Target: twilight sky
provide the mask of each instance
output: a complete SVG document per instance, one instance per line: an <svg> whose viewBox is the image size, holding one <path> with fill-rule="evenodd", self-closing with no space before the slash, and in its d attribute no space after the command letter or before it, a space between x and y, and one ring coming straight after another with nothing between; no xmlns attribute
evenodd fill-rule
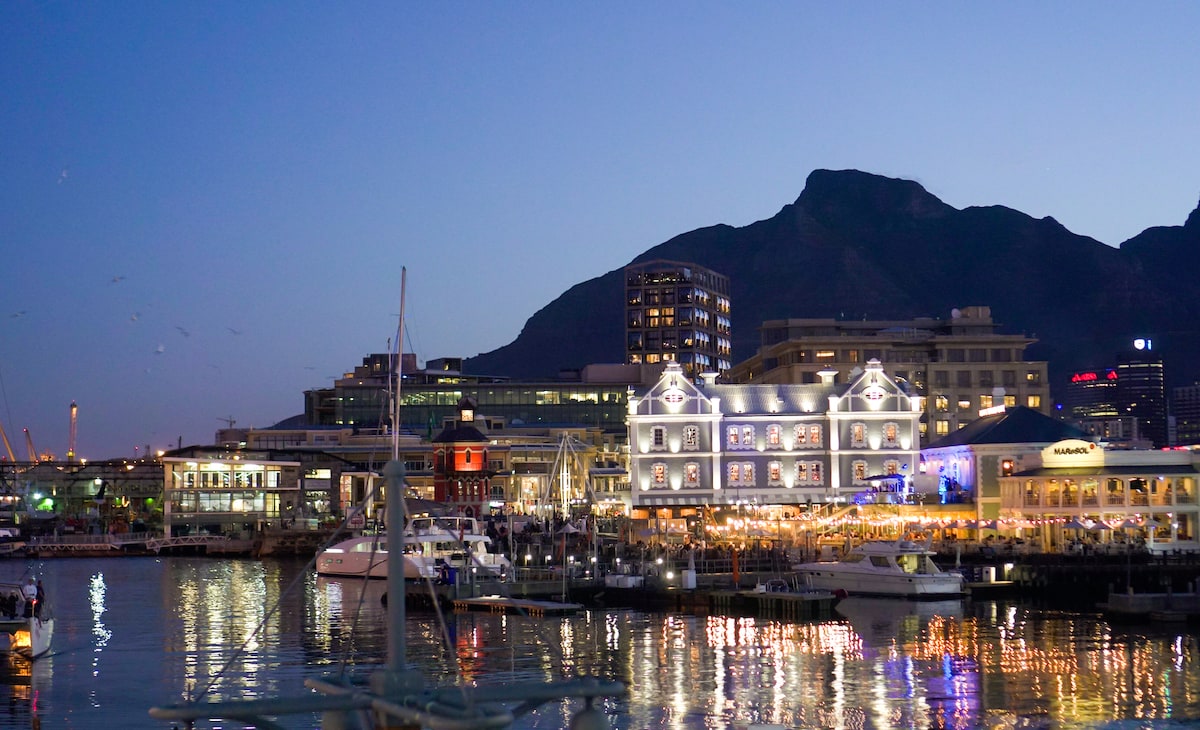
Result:
<svg viewBox="0 0 1200 730"><path fill-rule="evenodd" d="M514 340L527 318L576 283L601 275L676 234L712 224L748 225L794 201L813 168L854 169L917 181L953 207L1003 204L1115 246L1151 225L1181 225L1200 198L1200 62L1197 2L651 2L95 2L11 0L0 5L0 246L0 418L19 460L27 457L23 428L39 449L66 458L71 400L79 402L78 453L94 460L211 441L224 418L261 428L303 411L303 390L327 385L372 352L386 352L397 323L401 266L408 268L406 349L421 360L487 352Z"/></svg>

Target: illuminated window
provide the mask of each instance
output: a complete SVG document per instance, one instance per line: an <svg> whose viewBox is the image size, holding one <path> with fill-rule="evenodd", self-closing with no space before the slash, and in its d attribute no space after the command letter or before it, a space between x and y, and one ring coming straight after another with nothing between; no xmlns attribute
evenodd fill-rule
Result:
<svg viewBox="0 0 1200 730"><path fill-rule="evenodd" d="M694 425L684 426L683 433L683 446L684 450L693 451L699 449L699 428Z"/></svg>
<svg viewBox="0 0 1200 730"><path fill-rule="evenodd" d="M893 475L899 474L900 462L897 460L892 459L884 461L884 474Z"/></svg>
<svg viewBox="0 0 1200 730"><path fill-rule="evenodd" d="M748 486L753 486L755 483L755 468L753 462L744 462L742 466L742 484Z"/></svg>
<svg viewBox="0 0 1200 730"><path fill-rule="evenodd" d="M742 446L751 446L754 444L755 434L754 426L750 425L746 425L742 427Z"/></svg>
<svg viewBox="0 0 1200 730"><path fill-rule="evenodd" d="M861 482L866 480L867 474L867 462L864 460L855 460L852 464L852 477L855 482Z"/></svg>
<svg viewBox="0 0 1200 730"><path fill-rule="evenodd" d="M895 447L899 445L898 434L899 436L899 429L898 424L889 422L884 424L883 429L883 445L887 447Z"/></svg>
<svg viewBox="0 0 1200 730"><path fill-rule="evenodd" d="M740 444L740 427L736 426L729 426L727 429L727 446L730 448L737 448Z"/></svg>
<svg viewBox="0 0 1200 730"><path fill-rule="evenodd" d="M807 427L802 424L796 424L793 428L793 434L795 445L800 446L806 444L807 438Z"/></svg>
<svg viewBox="0 0 1200 730"><path fill-rule="evenodd" d="M813 447L820 447L822 443L822 427L818 425L814 425L809 427L809 444Z"/></svg>
<svg viewBox="0 0 1200 730"><path fill-rule="evenodd" d="M808 475L809 475L807 462L796 461L794 466L795 474L795 481L798 483L804 483L808 481Z"/></svg>
<svg viewBox="0 0 1200 730"><path fill-rule="evenodd" d="M981 395L980 398L980 408L983 409L991 408L993 405L993 396L989 395Z"/></svg>
<svg viewBox="0 0 1200 730"><path fill-rule="evenodd" d="M660 462L653 464L652 469L653 481L655 485L664 485L667 480L667 464Z"/></svg>
<svg viewBox="0 0 1200 730"><path fill-rule="evenodd" d="M810 462L809 467L810 479L813 484L821 484L823 480L822 466L821 462Z"/></svg>
<svg viewBox="0 0 1200 730"><path fill-rule="evenodd" d="M772 461L768 463L768 469L767 473L768 485L776 486L782 483L782 464L778 461Z"/></svg>
<svg viewBox="0 0 1200 730"><path fill-rule="evenodd" d="M939 394L934 397L935 410L939 412L946 412L948 409L948 399L944 394Z"/></svg>
<svg viewBox="0 0 1200 730"><path fill-rule="evenodd" d="M940 419L936 421L935 428L935 433L940 436L949 434L949 420Z"/></svg>
<svg viewBox="0 0 1200 730"><path fill-rule="evenodd" d="M1027 396L1027 403L1028 407L1033 409L1037 409L1041 407L1041 399L1040 395L1034 394Z"/></svg>
<svg viewBox="0 0 1200 730"><path fill-rule="evenodd" d="M685 486L694 487L699 485L700 473L699 464L696 462L687 462L685 466L684 482Z"/></svg>
<svg viewBox="0 0 1200 730"><path fill-rule="evenodd" d="M775 424L767 425L766 434L767 444L770 446L777 447L781 445L782 437L782 426Z"/></svg>
<svg viewBox="0 0 1200 730"><path fill-rule="evenodd" d="M864 423L853 423L850 428L850 439L852 447L866 447L866 429Z"/></svg>
<svg viewBox="0 0 1200 730"><path fill-rule="evenodd" d="M741 485L741 464L735 462L727 465L727 483L731 485Z"/></svg>
<svg viewBox="0 0 1200 730"><path fill-rule="evenodd" d="M1007 407L1016 407L1016 395L1004 395L1004 405Z"/></svg>

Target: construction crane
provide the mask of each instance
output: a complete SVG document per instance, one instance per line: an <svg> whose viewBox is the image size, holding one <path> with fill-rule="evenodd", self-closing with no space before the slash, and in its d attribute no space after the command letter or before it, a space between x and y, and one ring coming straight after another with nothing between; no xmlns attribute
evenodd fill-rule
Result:
<svg viewBox="0 0 1200 730"><path fill-rule="evenodd" d="M232 429L237 421L231 416L227 418L222 418L218 417L217 420L221 421L226 423L228 429Z"/></svg>
<svg viewBox="0 0 1200 730"><path fill-rule="evenodd" d="M67 459L68 463L74 462L76 454L77 418L77 414L78 408L76 402L72 401L70 405L70 415L69 440L67 454Z"/></svg>
<svg viewBox="0 0 1200 730"><path fill-rule="evenodd" d="M3 428L2 424L0 424L0 437L3 441L4 446L6 450L8 458L10 462L16 462L16 458L6 433Z"/></svg>
<svg viewBox="0 0 1200 730"><path fill-rule="evenodd" d="M30 432L28 428L23 429L30 461L35 463L39 461L38 455L34 446Z"/></svg>

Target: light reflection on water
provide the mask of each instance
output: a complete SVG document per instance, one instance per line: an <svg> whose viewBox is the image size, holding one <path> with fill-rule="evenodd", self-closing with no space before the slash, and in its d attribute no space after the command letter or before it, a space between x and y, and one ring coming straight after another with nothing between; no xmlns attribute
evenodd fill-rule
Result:
<svg viewBox="0 0 1200 730"><path fill-rule="evenodd" d="M604 704L616 728L730 728L758 723L800 728L989 728L1178 727L1200 719L1200 661L1197 631L1189 626L1116 628L1097 615L1045 612L1007 604L927 604L847 598L839 620L796 624L747 617L650 614L631 611L594 611L567 618L536 619L485 613L449 615L444 625L429 614L408 614L408 655L431 683L454 682L456 672L466 681L483 684L554 679L584 672L627 682L629 695ZM46 728L169 728L146 714L150 706L178 703L190 696L245 699L304 694L304 678L345 670L364 677L386 660L382 582L316 578L300 561L268 562L195 558L111 558L0 562L0 577L15 577L31 565L42 575L57 618L54 655L31 666L18 660L0 664L0 729L32 727L35 715ZM518 721L523 728L565 728L578 703L556 703ZM284 727L318 727L317 717L282 718Z"/></svg>

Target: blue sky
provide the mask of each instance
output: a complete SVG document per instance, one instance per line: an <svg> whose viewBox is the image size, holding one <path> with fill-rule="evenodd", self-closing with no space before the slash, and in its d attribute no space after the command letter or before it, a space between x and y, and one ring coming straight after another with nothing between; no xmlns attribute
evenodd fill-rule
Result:
<svg viewBox="0 0 1200 730"><path fill-rule="evenodd" d="M0 418L20 459L27 427L38 449L66 457L71 400L79 403L78 452L89 459L131 456L139 449L210 443L223 418L259 428L303 411L303 390L327 385L395 335L401 266L408 268L406 349L426 359L484 353L514 340L528 317L573 285L622 266L641 252L681 232L719 223L741 226L769 217L796 198L813 168L855 169L917 181L953 207L1003 204L1115 246L1151 225L1180 225L1200 199L1199 3L1015 2L1004 3L456 2L13 2L0 4L0 238L5 274L0 293Z"/></svg>

